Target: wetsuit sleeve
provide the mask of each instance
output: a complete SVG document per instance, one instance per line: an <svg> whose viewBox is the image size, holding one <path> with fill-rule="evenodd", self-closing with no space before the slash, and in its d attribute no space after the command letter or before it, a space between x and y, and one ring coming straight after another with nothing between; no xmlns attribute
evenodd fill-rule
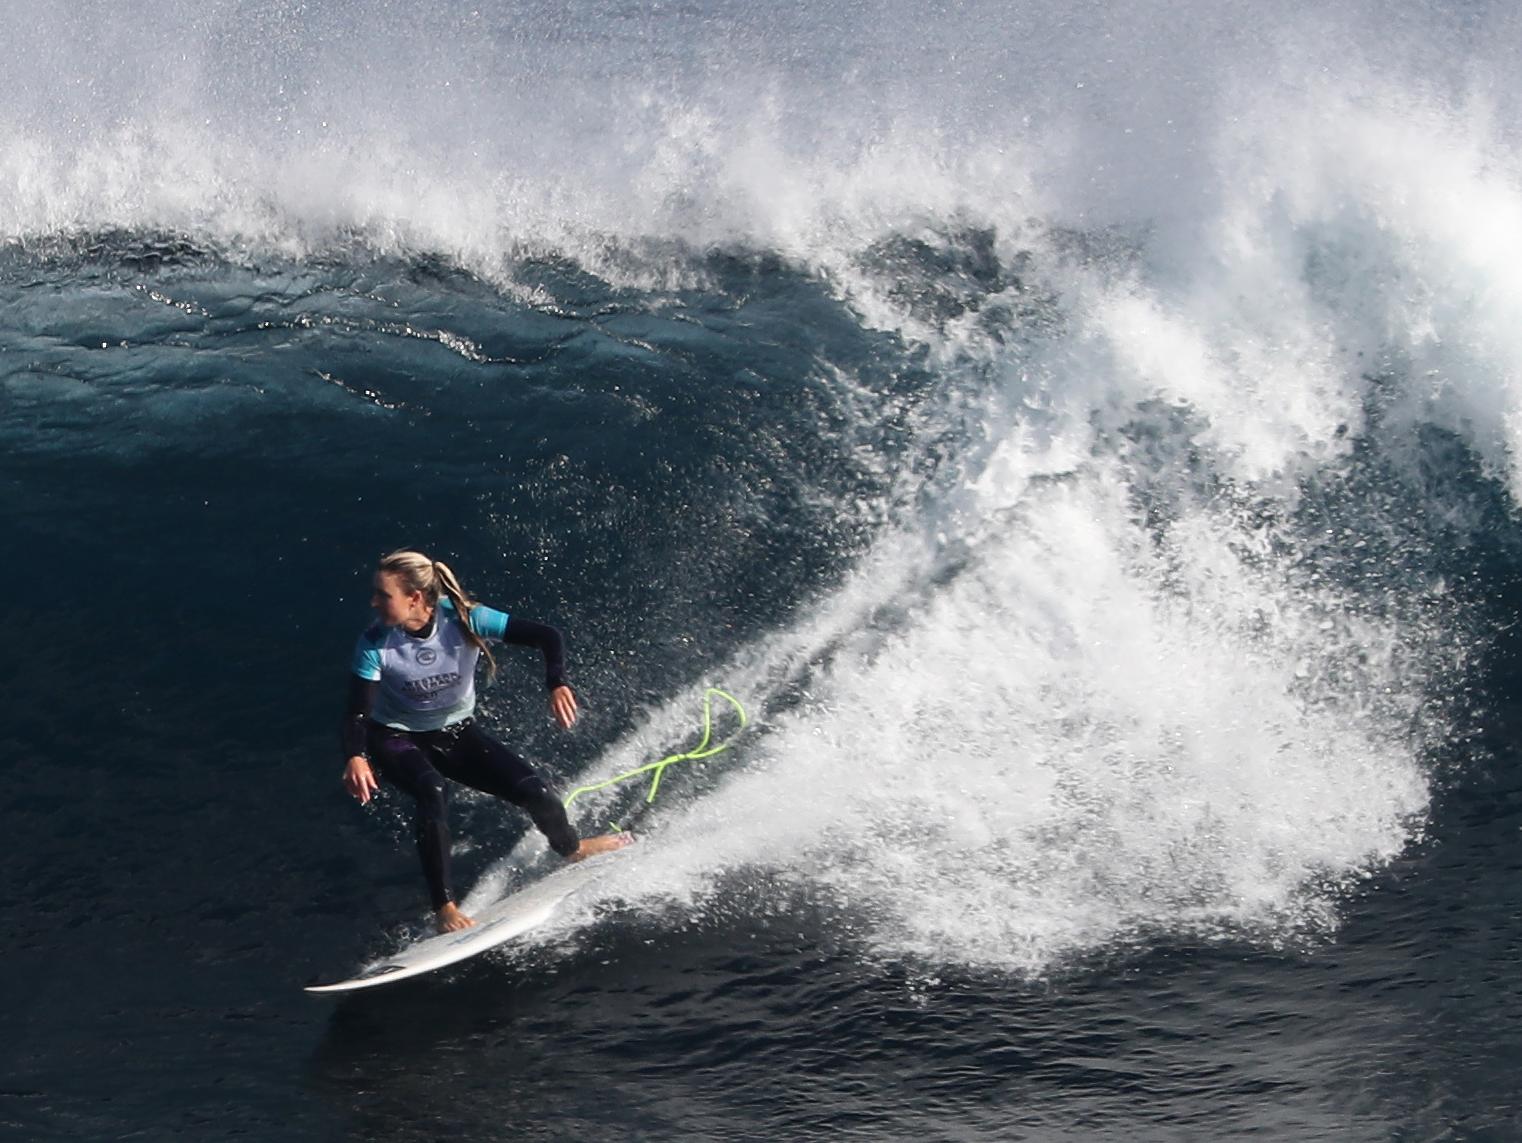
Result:
<svg viewBox="0 0 1522 1143"><path fill-rule="evenodd" d="M512 618L506 624L501 641L507 644L537 648L544 657L547 688L551 689L568 684L565 675L565 653L564 640L560 631L553 626L519 618Z"/></svg>
<svg viewBox="0 0 1522 1143"><path fill-rule="evenodd" d="M510 621L509 614L478 603L469 611L470 627L482 638L499 641L505 641L505 633Z"/></svg>
<svg viewBox="0 0 1522 1143"><path fill-rule="evenodd" d="M345 761L355 756L367 756L367 736L375 695L379 687L379 680L370 680L351 673L345 711L341 727L341 742Z"/></svg>
<svg viewBox="0 0 1522 1143"><path fill-rule="evenodd" d="M355 647L351 668L354 675L369 681L379 681L381 677L381 655L379 643L378 632L373 628L360 637Z"/></svg>

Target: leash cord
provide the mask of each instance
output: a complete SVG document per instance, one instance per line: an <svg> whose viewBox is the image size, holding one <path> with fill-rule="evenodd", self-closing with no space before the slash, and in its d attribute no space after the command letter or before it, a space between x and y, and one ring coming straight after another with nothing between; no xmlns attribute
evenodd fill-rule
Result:
<svg viewBox="0 0 1522 1143"><path fill-rule="evenodd" d="M563 801L567 809L580 796L598 791L647 773L653 774L644 800L647 805L653 803L666 767L681 761L698 761L713 757L728 748L736 736L746 727L748 719L744 707L734 696L719 688L709 687L704 693L702 738L692 750L673 754L596 783L577 787ZM734 735L712 746L713 700L715 696L727 701L734 709L740 720Z"/></svg>

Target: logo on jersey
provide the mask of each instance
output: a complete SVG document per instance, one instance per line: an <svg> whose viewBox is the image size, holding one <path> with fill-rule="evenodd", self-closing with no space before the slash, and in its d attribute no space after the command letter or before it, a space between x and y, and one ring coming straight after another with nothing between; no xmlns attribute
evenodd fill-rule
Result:
<svg viewBox="0 0 1522 1143"><path fill-rule="evenodd" d="M424 699L438 691L453 687L461 681L461 673L456 670L429 677L405 680L402 685L403 692L419 699Z"/></svg>
<svg viewBox="0 0 1522 1143"><path fill-rule="evenodd" d="M419 665L426 666L432 666L436 661L438 656L436 650L429 648L424 648L419 650L416 656L416 661Z"/></svg>

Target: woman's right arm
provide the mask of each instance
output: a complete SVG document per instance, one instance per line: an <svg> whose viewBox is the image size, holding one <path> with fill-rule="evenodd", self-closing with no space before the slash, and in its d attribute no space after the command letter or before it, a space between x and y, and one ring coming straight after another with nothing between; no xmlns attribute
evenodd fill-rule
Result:
<svg viewBox="0 0 1522 1143"><path fill-rule="evenodd" d="M367 804L379 787L368 759L366 743L371 712L379 683L351 674L345 713L341 728L342 748L347 759L343 779L345 787L362 805Z"/></svg>

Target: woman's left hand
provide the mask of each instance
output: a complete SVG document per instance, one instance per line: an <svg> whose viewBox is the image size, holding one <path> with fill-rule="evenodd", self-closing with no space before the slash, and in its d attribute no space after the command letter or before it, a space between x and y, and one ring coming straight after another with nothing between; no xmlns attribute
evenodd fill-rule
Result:
<svg viewBox="0 0 1522 1143"><path fill-rule="evenodd" d="M576 722L578 714L578 704L570 686L562 685L553 690L550 695L550 707L556 722L563 728L568 729Z"/></svg>

